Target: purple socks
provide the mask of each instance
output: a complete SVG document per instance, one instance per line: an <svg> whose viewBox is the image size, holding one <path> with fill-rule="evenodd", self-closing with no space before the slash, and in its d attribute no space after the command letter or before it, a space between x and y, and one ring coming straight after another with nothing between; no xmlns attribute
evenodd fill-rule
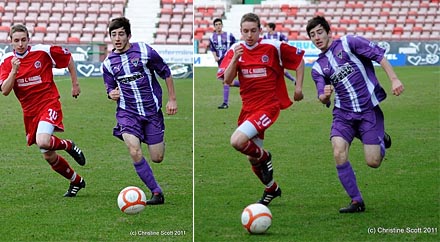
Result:
<svg viewBox="0 0 440 242"><path fill-rule="evenodd" d="M223 85L223 103L228 104L229 94L230 86L228 85Z"/></svg>
<svg viewBox="0 0 440 242"><path fill-rule="evenodd" d="M362 196L358 188L356 179L355 174L349 161L347 161L347 162L341 165L336 166L339 179L342 185L350 197L352 201L362 202L363 200Z"/></svg>
<svg viewBox="0 0 440 242"><path fill-rule="evenodd" d="M162 193L162 189L161 188L156 181L153 172L145 158L143 157L141 161L136 163L135 161L133 164L138 175L145 184L150 190L153 193Z"/></svg>

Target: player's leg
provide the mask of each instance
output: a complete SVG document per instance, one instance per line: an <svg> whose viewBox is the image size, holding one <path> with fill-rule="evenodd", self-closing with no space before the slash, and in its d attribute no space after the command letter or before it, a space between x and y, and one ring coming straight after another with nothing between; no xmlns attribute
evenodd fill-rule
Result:
<svg viewBox="0 0 440 242"><path fill-rule="evenodd" d="M37 130L44 131L46 132L41 132L36 134L36 143L41 149L52 150L64 150L70 154L78 164L82 166L86 164L86 159L82 151L73 141L59 138L53 135L54 130L55 128L54 124L47 121L39 121Z"/></svg>
<svg viewBox="0 0 440 242"><path fill-rule="evenodd" d="M270 153L262 148L262 139L257 138L257 132L254 126L247 121L240 125L231 137L231 143L233 147L242 153L245 154L250 162L252 170L254 173L265 186L262 198L258 202L267 206L273 199L281 195L281 190L278 185L275 181L273 177L273 169L272 164L271 157ZM249 139L252 134L256 138Z"/></svg>
<svg viewBox="0 0 440 242"><path fill-rule="evenodd" d="M341 184L351 199L351 202L348 207L342 208L339 211L342 213L347 213L364 211L365 207L362 196L358 187L356 177L350 162L348 159L348 152L350 144L341 137L336 137L336 136L332 138L332 144L333 148L334 158L336 162L336 167L339 179Z"/></svg>
<svg viewBox="0 0 440 242"><path fill-rule="evenodd" d="M381 110L378 105L373 111L368 112L363 115L362 123L360 124L361 138L364 145L364 152L365 158L367 165L373 168L378 168L381 164L386 152L387 147L391 146L391 139L388 134L384 133L384 117Z"/></svg>
<svg viewBox="0 0 440 242"><path fill-rule="evenodd" d="M148 162L145 158L142 153L141 142L145 142L145 128L143 125L146 121L139 116L135 116L123 110L121 110L116 113L117 124L113 131L113 135L118 138L124 141L126 145L133 163L135 170L139 177L144 183L151 192L156 191L161 193L161 188L157 183L153 174L153 172Z"/></svg>
<svg viewBox="0 0 440 242"><path fill-rule="evenodd" d="M238 79L234 79L231 86L238 87L240 87L240 83Z"/></svg>
<svg viewBox="0 0 440 242"><path fill-rule="evenodd" d="M50 151L42 149L44 159L49 163L52 169L70 181L69 187L67 191L64 195L66 197L75 197L80 190L86 186L85 180L78 174L75 171L69 164L62 156L57 154L56 151Z"/></svg>
<svg viewBox="0 0 440 242"><path fill-rule="evenodd" d="M165 152L164 131L165 129L163 113L160 111L155 115L149 117L146 123L143 128L143 137L146 137L141 141L147 144L150 156L151 161L155 163L160 163L163 161ZM164 204L164 196L160 186L158 190L152 190L152 194L150 200L147 201L147 204Z"/></svg>
<svg viewBox="0 0 440 242"><path fill-rule="evenodd" d="M273 171L271 155L269 152L263 149L263 145L264 131L277 119L279 112L275 111L272 113L264 113L264 112L252 114L243 122L238 127L231 137L231 145L237 150L246 155L251 164L252 169L255 174L265 186L263 197L258 201L266 206L276 197L281 196L281 190L273 178ZM257 125L248 120L264 120ZM246 113L242 113L239 118L239 122L246 117Z"/></svg>
<svg viewBox="0 0 440 242"><path fill-rule="evenodd" d="M267 160L270 156L269 152L265 150L261 147L256 144L251 138L257 136L258 132L257 130L251 122L247 120L241 124L234 132L231 137L230 141L232 146L238 151L245 155L246 155L252 158L250 160L252 165L258 165L262 162Z"/></svg>
<svg viewBox="0 0 440 242"><path fill-rule="evenodd" d="M227 109L228 107L229 102L229 98L230 86L227 84L223 84L223 103L217 107L219 108L217 109Z"/></svg>
<svg viewBox="0 0 440 242"><path fill-rule="evenodd" d="M339 210L341 213L365 211L365 207L362 196L358 187L356 177L348 156L351 143L355 136L356 132L353 121L354 117L347 119L345 118L351 113L346 113L340 110L336 110L334 113L333 122L331 130L331 139L334 159L336 164L336 168L339 180L351 200L350 204L346 207Z"/></svg>
<svg viewBox="0 0 440 242"><path fill-rule="evenodd" d="M148 148L150 156L151 161L155 163L160 163L163 161L165 152L165 143L163 142L161 142L156 144L150 145L148 145Z"/></svg>
<svg viewBox="0 0 440 242"><path fill-rule="evenodd" d="M273 199L281 195L281 189L273 177L273 170L270 151L269 154L269 158L264 165L260 162L257 161L259 160L255 158L248 155L248 160L250 161L252 169L254 173L260 180L265 186L262 197L257 202L267 206ZM263 139L256 137L251 140L262 149L263 145Z"/></svg>
<svg viewBox="0 0 440 242"><path fill-rule="evenodd" d="M152 193L152 199L146 202L151 205L158 204L163 204L164 200L162 190L156 180L153 172L148 162L143 155L141 147L141 142L139 138L131 134L127 133L122 134L123 139L126 144L133 162L135 170L139 177L144 183ZM155 201L150 201L155 197L153 196L159 197L159 201L153 200Z"/></svg>
<svg viewBox="0 0 440 242"><path fill-rule="evenodd" d="M36 132L36 143L43 155L43 157L50 165L54 171L55 171L70 181L70 185L68 191L63 196L70 197L75 197L77 193L80 189L84 188L86 184L83 178L78 174L75 171L64 158L56 153L54 149L51 149L50 142L53 133L55 128L52 124L41 120L38 124Z"/></svg>

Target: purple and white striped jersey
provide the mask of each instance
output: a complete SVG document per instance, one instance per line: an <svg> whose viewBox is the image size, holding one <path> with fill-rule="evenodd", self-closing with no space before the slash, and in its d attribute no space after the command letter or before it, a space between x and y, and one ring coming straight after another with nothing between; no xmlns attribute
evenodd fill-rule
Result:
<svg viewBox="0 0 440 242"><path fill-rule="evenodd" d="M107 56L103 63L103 77L107 93L119 86L120 94L120 98L118 102L117 110L122 109L141 116L149 116L157 113L162 108L162 89L156 77L155 73L164 79L171 76L170 69L159 54L151 47L145 43L140 42L138 43L131 43L131 47L124 53L117 53L113 52Z"/></svg>
<svg viewBox="0 0 440 242"><path fill-rule="evenodd" d="M334 102L335 107L348 111L355 112L360 112L371 109L377 105L386 98L386 94L384 90L377 79L372 61L380 62L384 57L385 50L381 48L374 43L360 36L347 35L337 40L333 40L331 45L326 52L320 53L318 58L312 68L311 74L316 86L318 96L324 93L324 86L330 84L334 86L335 99Z"/></svg>
<svg viewBox="0 0 440 242"><path fill-rule="evenodd" d="M222 34L218 34L215 32L211 35L210 40L210 48L211 52L215 52L220 61L219 62L223 59L228 49L235 43L236 43L236 40L232 33L224 32L220 33Z"/></svg>
<svg viewBox="0 0 440 242"><path fill-rule="evenodd" d="M284 41L288 42L288 40L286 36L280 32L274 32L274 34L265 33L263 36L263 39L275 39L280 41Z"/></svg>

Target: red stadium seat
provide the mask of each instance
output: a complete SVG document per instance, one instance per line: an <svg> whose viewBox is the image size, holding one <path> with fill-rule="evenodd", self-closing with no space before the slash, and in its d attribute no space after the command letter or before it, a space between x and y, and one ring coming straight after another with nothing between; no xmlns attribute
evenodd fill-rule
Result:
<svg viewBox="0 0 440 242"><path fill-rule="evenodd" d="M44 26L37 26L35 27L34 28L34 32L37 33L45 33L46 35L47 31L47 28Z"/></svg>
<svg viewBox="0 0 440 242"><path fill-rule="evenodd" d="M9 33L10 31L10 27L8 26L0 26L0 32L4 32Z"/></svg>
<svg viewBox="0 0 440 242"><path fill-rule="evenodd" d="M78 44L80 43L80 39L77 37L68 37L67 42L73 44Z"/></svg>

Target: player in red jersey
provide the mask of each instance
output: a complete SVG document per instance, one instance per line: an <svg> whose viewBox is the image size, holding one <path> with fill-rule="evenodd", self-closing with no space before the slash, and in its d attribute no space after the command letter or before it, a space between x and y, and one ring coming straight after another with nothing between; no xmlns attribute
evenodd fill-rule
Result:
<svg viewBox="0 0 440 242"><path fill-rule="evenodd" d="M294 100L299 101L303 99L302 89L304 72L304 63L303 59L304 51L277 40L264 40L259 37L262 30L259 17L251 12L243 16L241 20L241 27L242 41L231 46L224 59L217 74L219 78L224 78L225 83L231 83L237 75L240 83L240 93L242 100L242 109L238 121L238 127L231 136L231 145L238 151L247 156L253 171L265 186L263 196L258 202L267 206L275 197L281 196L281 190L273 178L273 170L271 158L271 154L263 148L264 133L276 120L281 110L289 107L292 103L289 97L283 76L284 68L296 70L297 83L295 87Z"/></svg>
<svg viewBox="0 0 440 242"><path fill-rule="evenodd" d="M63 132L64 126L62 122L63 116L61 106L59 93L53 79L52 67L61 68L68 68L72 82L72 96L76 98L80 95L80 89L75 68L74 62L69 51L58 46L41 45L29 46L29 34L27 28L23 25L14 25L11 29L11 43L13 48L13 52L8 53L3 56L0 62L0 89L3 95L7 96L13 90L22 107L27 141L28 147L35 143L40 149L44 158L55 171L70 181L70 185L68 191L63 195L67 197L74 197L80 189L85 188L85 182L83 178L73 170L67 161L61 156L56 153L56 150L64 150L70 154L80 165L84 165L86 160L82 151L70 140L60 139L52 134L56 131Z"/></svg>

